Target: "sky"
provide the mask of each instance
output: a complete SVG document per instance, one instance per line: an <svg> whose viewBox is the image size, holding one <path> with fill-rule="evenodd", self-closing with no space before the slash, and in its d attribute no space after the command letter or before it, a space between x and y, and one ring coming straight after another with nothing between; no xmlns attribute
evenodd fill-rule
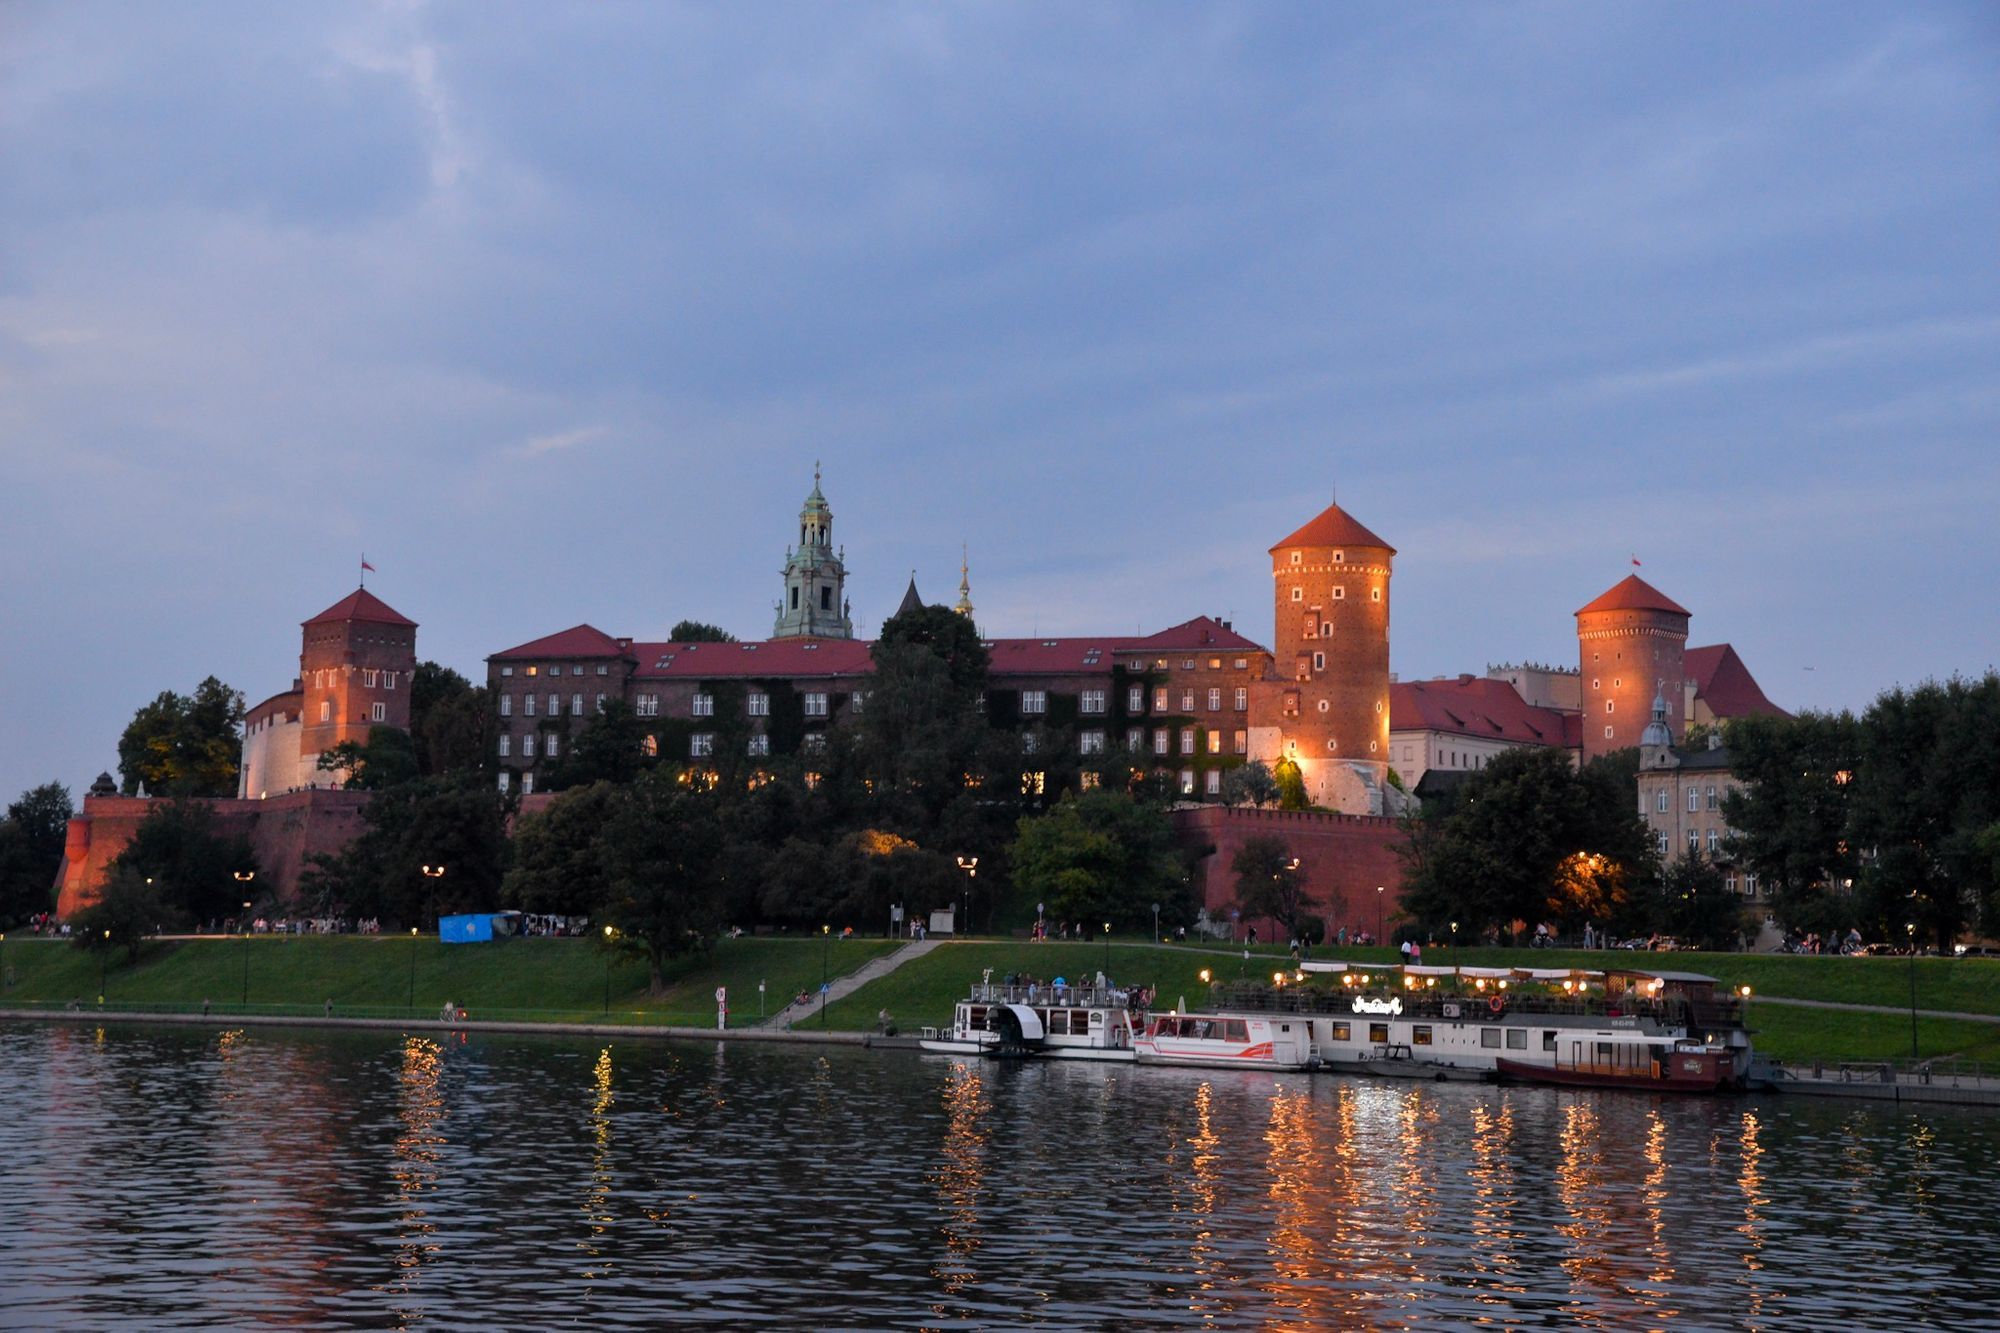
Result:
<svg viewBox="0 0 2000 1333"><path fill-rule="evenodd" d="M419 653L482 680L486 655L582 622L644 640L689 617L764 636L816 460L847 557L857 634L873 635L913 573L929 601L952 601L964 544L981 628L991 636L1146 633L1207 613L1270 642L1269 547L1334 499L1396 547L1391 667L1404 679L1576 657L1573 611L1633 569L1693 612L1691 643L1730 642L1784 708L1862 708L1881 691L2000 662L2000 16L1991 4L1289 6L1165 4L14 4L0 10L0 799L52 778L81 796L139 705L214 673L256 701L290 687L302 622L351 591L365 554L371 590L420 624Z"/></svg>

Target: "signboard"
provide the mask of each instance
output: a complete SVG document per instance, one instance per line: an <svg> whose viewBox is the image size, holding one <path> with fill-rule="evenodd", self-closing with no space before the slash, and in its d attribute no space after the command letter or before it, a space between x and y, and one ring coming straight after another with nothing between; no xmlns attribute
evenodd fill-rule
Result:
<svg viewBox="0 0 2000 1333"><path fill-rule="evenodd" d="M1401 1015L1403 1007L1399 996L1393 996L1385 1000L1362 996L1356 996L1352 1002L1352 1011L1361 1014L1390 1015Z"/></svg>

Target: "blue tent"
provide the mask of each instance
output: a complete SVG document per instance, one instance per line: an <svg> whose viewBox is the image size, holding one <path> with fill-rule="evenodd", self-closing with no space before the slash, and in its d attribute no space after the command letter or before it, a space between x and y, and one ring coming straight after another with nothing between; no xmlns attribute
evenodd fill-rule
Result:
<svg viewBox="0 0 2000 1333"><path fill-rule="evenodd" d="M451 915L439 919L439 939L445 943L489 942L497 938L508 938L518 933L518 912Z"/></svg>

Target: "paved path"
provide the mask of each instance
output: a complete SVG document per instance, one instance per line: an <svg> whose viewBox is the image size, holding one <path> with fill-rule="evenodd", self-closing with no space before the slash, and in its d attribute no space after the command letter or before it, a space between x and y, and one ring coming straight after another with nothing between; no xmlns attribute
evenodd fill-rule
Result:
<svg viewBox="0 0 2000 1333"><path fill-rule="evenodd" d="M1911 1012L1910 1006L1898 1006L1811 1000L1753 994L1751 1004L1772 1004L1826 1010L1888 1014L1906 1016ZM1916 1010L1918 1017L1957 1020L2000 1025L2000 1015L1920 1008Z"/></svg>
<svg viewBox="0 0 2000 1333"><path fill-rule="evenodd" d="M825 1002L829 1004L837 1002L867 984L895 970L903 964L928 953L948 941L938 940L924 940L910 943L890 955L872 960L853 972L832 981ZM821 1009L821 998L815 993L805 1004L792 1003L762 1023L761 1027L780 1030L789 1028L796 1022L801 1023Z"/></svg>

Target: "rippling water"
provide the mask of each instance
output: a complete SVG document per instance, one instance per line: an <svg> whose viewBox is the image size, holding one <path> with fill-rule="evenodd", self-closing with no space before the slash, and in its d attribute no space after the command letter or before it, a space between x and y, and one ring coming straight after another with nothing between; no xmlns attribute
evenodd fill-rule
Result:
<svg viewBox="0 0 2000 1333"><path fill-rule="evenodd" d="M303 1031L0 1026L0 1323L97 1327L259 1323L512 1327L688 1324L952 1328L1019 1324L1332 1328L1488 1324L1575 1327L1995 1327L2000 1211L1993 1203L2000 1115L1746 1097L1700 1099L1057 1064L997 1065L831 1048Z"/></svg>

